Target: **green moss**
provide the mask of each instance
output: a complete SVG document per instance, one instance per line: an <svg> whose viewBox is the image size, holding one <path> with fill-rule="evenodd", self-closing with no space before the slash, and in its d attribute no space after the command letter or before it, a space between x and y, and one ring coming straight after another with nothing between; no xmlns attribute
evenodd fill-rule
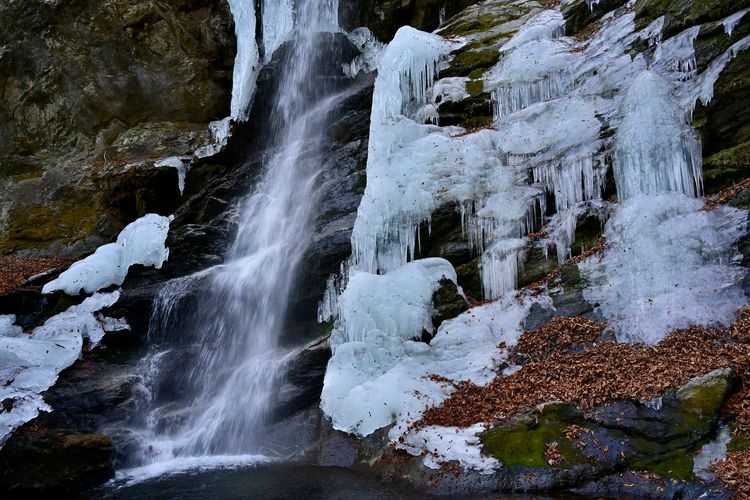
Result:
<svg viewBox="0 0 750 500"><path fill-rule="evenodd" d="M681 27L688 26L719 20L749 5L749 0L741 0L737 2L721 2L714 0L639 0L635 6L637 24L638 28L663 15L671 15L674 19L674 26L673 30L677 30Z"/></svg>
<svg viewBox="0 0 750 500"><path fill-rule="evenodd" d="M495 65L499 59L499 52L496 50L466 50L456 55L450 63L451 72L457 75L469 75L477 70L485 70ZM472 77L477 78L478 76Z"/></svg>
<svg viewBox="0 0 750 500"><path fill-rule="evenodd" d="M688 481L694 479L693 466L694 466L693 453L687 449L678 449L665 458L653 463L634 463L634 469L640 469L658 474L659 476Z"/></svg>
<svg viewBox="0 0 750 500"><path fill-rule="evenodd" d="M699 415L704 418L711 418L717 415L719 409L729 391L731 384L730 371L718 370L699 378L695 379L678 391L677 396L682 403L682 407L685 411Z"/></svg>
<svg viewBox="0 0 750 500"><path fill-rule="evenodd" d="M481 94L484 90L484 85L483 80L479 79L480 80L471 80L467 81L466 86L466 91L472 96L476 96Z"/></svg>
<svg viewBox="0 0 750 500"><path fill-rule="evenodd" d="M557 449L565 459L559 466L565 468L577 464L588 463L587 458L566 438L565 431L573 415L574 409L568 405L560 404L546 406L542 415L537 414L531 415L522 419L517 423L493 429L480 436L484 453L497 459L507 466L545 467L549 466L545 453L549 443L557 442Z"/></svg>
<svg viewBox="0 0 750 500"><path fill-rule="evenodd" d="M737 452L746 450L750 448L750 436L746 433L740 433L733 436L726 449L730 452Z"/></svg>
<svg viewBox="0 0 750 500"><path fill-rule="evenodd" d="M573 264L574 265L568 265L561 268L561 280L564 288L569 289L580 288L584 285L584 281L580 273L580 269L577 265Z"/></svg>
<svg viewBox="0 0 750 500"><path fill-rule="evenodd" d="M489 31L493 27L503 23L506 17L489 14L483 14L475 17L460 19L448 26L443 30L443 34L453 36L463 36L485 32Z"/></svg>
<svg viewBox="0 0 750 500"><path fill-rule="evenodd" d="M498 46L501 42L505 42L511 38L511 35L504 33L498 33L500 34L493 35L483 38L474 41L466 45L466 50L480 50L485 49L489 47Z"/></svg>
<svg viewBox="0 0 750 500"><path fill-rule="evenodd" d="M719 152L704 160L704 178L705 190L708 195L716 192L744 179L750 177L750 142L746 142L739 145Z"/></svg>
<svg viewBox="0 0 750 500"><path fill-rule="evenodd" d="M0 237L0 253L10 253L21 249L38 248L44 248L51 242L56 240L73 241L94 233L97 216L97 209L88 198L84 200L68 200L68 203L60 203L54 206L34 205L15 207L9 214L9 230Z"/></svg>
<svg viewBox="0 0 750 500"><path fill-rule="evenodd" d="M473 80L482 78L483 74L484 74L484 70L480 69L475 69L469 73L468 77Z"/></svg>
<svg viewBox="0 0 750 500"><path fill-rule="evenodd" d="M479 266L479 258L476 258L467 263L457 266L456 271L459 284L467 295L474 298L482 298L483 296Z"/></svg>

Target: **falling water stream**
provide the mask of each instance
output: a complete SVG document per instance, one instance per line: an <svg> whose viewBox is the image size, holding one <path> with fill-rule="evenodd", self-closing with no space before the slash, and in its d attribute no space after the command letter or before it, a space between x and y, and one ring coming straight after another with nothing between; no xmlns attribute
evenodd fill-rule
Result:
<svg viewBox="0 0 750 500"><path fill-rule="evenodd" d="M265 175L240 205L237 234L224 264L166 285L156 302L150 337L153 346L148 365L144 367L145 419L134 433L140 443L131 464L138 466L223 458L230 461L263 453L259 438L272 410L274 392L281 373L285 351L279 347L278 340L285 318L289 294L310 236L310 217L316 205L316 178L320 170L319 147L328 114L340 96L323 88L315 75L331 37L320 34L336 27L336 0L304 0L298 3L296 14L301 21L294 35L293 47L285 57L268 129L273 149L265 163ZM179 340L165 338L163 332L177 314L185 315L184 292L199 283L201 291L197 304L179 323Z"/></svg>

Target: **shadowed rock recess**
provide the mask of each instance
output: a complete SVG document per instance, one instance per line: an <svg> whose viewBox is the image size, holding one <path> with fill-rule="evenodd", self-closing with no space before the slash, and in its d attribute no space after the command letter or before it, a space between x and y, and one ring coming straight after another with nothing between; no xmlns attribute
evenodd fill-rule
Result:
<svg viewBox="0 0 750 500"><path fill-rule="evenodd" d="M320 173L314 179L310 234L299 238L303 251L280 322L278 372L258 454L314 466L336 466L431 495L537 494L661 498L745 498L750 492L750 314L746 306L750 288L750 0L338 0L338 28L313 33L322 48L311 99L337 95L319 131ZM41 337L46 323L82 304L86 297L41 288L146 214L169 216L168 259L159 267L132 264L125 280L99 289L118 294L111 304L85 316L104 336L96 339L87 325L75 331L78 358L56 368L57 381L33 394L44 403L0 444L0 495L99 495L97 487L133 465L138 443L133 430L145 417L156 388L186 398L177 368L193 360L197 340L187 336L215 270L226 264L247 194L261 184L279 143L278 97L299 52L294 9L305 0L256 0L252 32L227 0L6 0L0 3L0 342L0 380L9 392L22 377L14 341ZM230 120L235 56L254 43L253 92L247 120ZM158 385L152 386L151 348L168 342ZM0 404L1 420L33 396L11 392ZM153 165L170 157L180 168Z"/></svg>

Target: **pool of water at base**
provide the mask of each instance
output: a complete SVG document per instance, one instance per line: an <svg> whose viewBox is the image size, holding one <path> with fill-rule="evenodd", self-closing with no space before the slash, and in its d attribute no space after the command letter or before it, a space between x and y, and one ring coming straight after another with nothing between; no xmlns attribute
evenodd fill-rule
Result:
<svg viewBox="0 0 750 500"><path fill-rule="evenodd" d="M368 475L345 468L287 464L266 464L250 467L187 471L158 477L125 486L107 485L88 492L81 499L97 498L125 500L134 499L142 500L155 499L196 499L310 500L326 499L337 500L372 500L409 499L424 500L440 498L407 489L400 485L382 482ZM471 498L501 498L528 499L533 497L518 496L508 497L489 496Z"/></svg>

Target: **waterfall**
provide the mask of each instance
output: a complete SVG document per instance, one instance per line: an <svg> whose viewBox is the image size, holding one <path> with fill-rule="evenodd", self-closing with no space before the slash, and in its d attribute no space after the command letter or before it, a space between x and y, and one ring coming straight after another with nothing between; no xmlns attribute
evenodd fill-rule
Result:
<svg viewBox="0 0 750 500"><path fill-rule="evenodd" d="M133 432L140 442L139 451L132 456L133 466L199 458L261 454L261 438L273 407L273 400L286 355L278 340L285 321L289 294L295 282L297 268L310 240L310 218L316 206L316 180L320 167L318 151L329 113L341 96L323 87L315 72L321 65L327 37L320 33L336 28L337 1L298 0L295 13L306 21L295 28L293 47L285 57L268 129L277 134L268 141L275 146L268 154L264 176L240 205L237 235L222 265L166 284L156 302L149 337L152 349L144 373L144 421ZM239 27L252 14L252 2L231 2L241 37L255 37L255 31ZM236 80L233 97L239 99L238 113L250 102L247 80ZM251 64L257 64L257 46L255 40L238 40L239 47L251 47ZM245 74L253 86L256 75ZM247 62L238 61L238 68L247 68Z"/></svg>

